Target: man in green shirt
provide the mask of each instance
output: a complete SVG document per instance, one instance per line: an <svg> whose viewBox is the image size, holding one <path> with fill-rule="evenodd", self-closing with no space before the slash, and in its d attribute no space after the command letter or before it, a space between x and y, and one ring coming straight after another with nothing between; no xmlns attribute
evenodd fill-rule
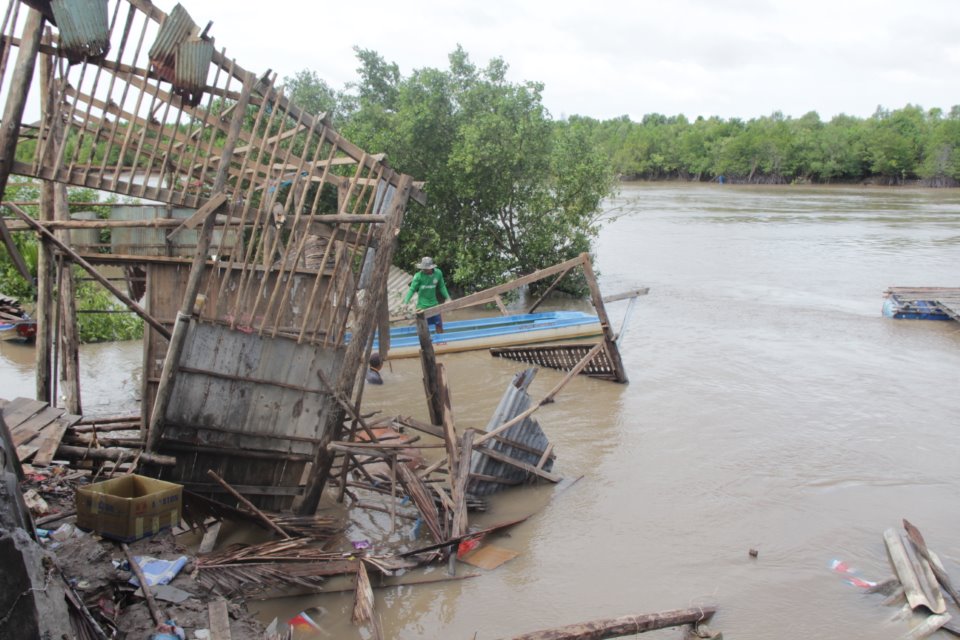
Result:
<svg viewBox="0 0 960 640"><path fill-rule="evenodd" d="M438 292L446 302L451 299L446 287L442 271L436 266L431 257L424 257L417 266L421 270L414 276L409 289L403 300L404 305L409 302L414 293L417 293L417 302L416 307L417 311L430 308L439 304ZM443 333L442 316L438 314L428 318L428 325L435 325L437 333Z"/></svg>

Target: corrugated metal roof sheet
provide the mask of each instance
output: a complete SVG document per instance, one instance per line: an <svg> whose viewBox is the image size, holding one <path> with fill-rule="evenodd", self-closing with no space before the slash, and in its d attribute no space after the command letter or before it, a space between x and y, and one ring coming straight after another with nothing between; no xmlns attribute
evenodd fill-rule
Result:
<svg viewBox="0 0 960 640"><path fill-rule="evenodd" d="M96 57L104 54L110 49L107 0L51 0L51 7L60 35L60 45L70 56L83 57Z"/></svg>
<svg viewBox="0 0 960 640"><path fill-rule="evenodd" d="M195 92L201 91L205 88L209 69L214 53L214 41L198 38L189 38L179 46L176 55L174 84L179 88Z"/></svg>
<svg viewBox="0 0 960 640"><path fill-rule="evenodd" d="M538 423L532 417L528 417L500 434L501 440L493 439L488 441L485 446L517 460L535 466L550 443ZM481 451L474 451L471 460L471 473L481 475L492 476L503 479L506 483L472 479L468 487L468 493L477 496L486 496L513 484L524 482L528 476L527 472L508 464L483 455ZM517 374L508 386L487 426L487 431L491 431L529 408L532 400L526 390L535 376L538 369L532 368ZM551 469L553 461L548 459L543 468L546 472Z"/></svg>
<svg viewBox="0 0 960 640"><path fill-rule="evenodd" d="M166 67L172 66L173 59L181 43L191 36L196 35L199 29L183 6L178 3L166 18L161 25L156 39L150 49L148 57L155 65Z"/></svg>

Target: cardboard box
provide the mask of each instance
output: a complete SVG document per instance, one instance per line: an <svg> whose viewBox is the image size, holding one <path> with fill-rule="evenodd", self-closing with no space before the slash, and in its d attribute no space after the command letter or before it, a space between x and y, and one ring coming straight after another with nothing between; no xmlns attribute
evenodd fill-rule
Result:
<svg viewBox="0 0 960 640"><path fill-rule="evenodd" d="M129 542L155 534L164 529L179 524L182 500L182 485L137 475L126 475L78 488L76 494L77 526L94 531L104 537L125 542Z"/></svg>

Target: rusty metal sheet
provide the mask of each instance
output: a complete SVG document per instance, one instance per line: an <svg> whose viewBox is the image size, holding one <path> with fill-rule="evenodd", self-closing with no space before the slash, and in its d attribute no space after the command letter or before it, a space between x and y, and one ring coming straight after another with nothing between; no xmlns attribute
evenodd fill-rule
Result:
<svg viewBox="0 0 960 640"><path fill-rule="evenodd" d="M174 85L179 88L193 92L201 92L206 86L208 73L214 53L214 44L212 40L197 38L189 38L180 45L177 51L175 64Z"/></svg>
<svg viewBox="0 0 960 640"><path fill-rule="evenodd" d="M179 45L188 38L197 34L199 29L184 7L178 3L164 20L160 27L157 37L149 51L148 57L156 72L162 79L172 82L174 78L174 61Z"/></svg>

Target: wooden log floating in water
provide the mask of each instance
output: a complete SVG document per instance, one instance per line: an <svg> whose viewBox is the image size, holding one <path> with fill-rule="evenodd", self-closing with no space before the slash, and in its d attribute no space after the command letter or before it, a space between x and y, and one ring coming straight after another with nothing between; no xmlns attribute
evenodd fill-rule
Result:
<svg viewBox="0 0 960 640"><path fill-rule="evenodd" d="M709 620L716 611L716 607L707 606L684 609L670 610L656 613L597 620L527 633L513 637L512 640L600 640L637 634L649 631L696 623Z"/></svg>

